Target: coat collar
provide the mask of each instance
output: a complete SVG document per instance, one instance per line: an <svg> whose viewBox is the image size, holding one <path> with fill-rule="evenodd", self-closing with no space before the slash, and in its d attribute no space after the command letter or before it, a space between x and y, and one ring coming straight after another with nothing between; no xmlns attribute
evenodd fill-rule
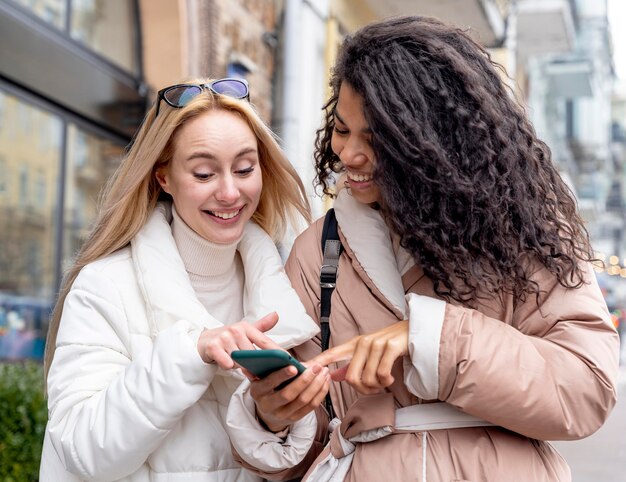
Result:
<svg viewBox="0 0 626 482"><path fill-rule="evenodd" d="M153 336L180 320L184 319L200 327L215 328L224 325L209 313L196 296L172 235L170 224L172 217L170 203L159 203L148 221L131 242L132 257L140 288L144 297ZM243 236L237 247L243 262L245 277L244 300L244 319L251 322L275 310L279 314L279 323L266 334L286 349L306 341L318 333L319 327L307 314L296 293L291 287L284 271L281 259L271 238L256 223L250 222L245 227Z"/></svg>
<svg viewBox="0 0 626 482"><path fill-rule="evenodd" d="M341 189L334 204L336 216L339 226L348 246L344 246L347 251L351 251L361 268L360 273L366 282L370 281L380 293L385 301L398 314L406 317L405 291L402 278L398 268L397 259L393 249L390 232L379 211L355 200L346 189Z"/></svg>

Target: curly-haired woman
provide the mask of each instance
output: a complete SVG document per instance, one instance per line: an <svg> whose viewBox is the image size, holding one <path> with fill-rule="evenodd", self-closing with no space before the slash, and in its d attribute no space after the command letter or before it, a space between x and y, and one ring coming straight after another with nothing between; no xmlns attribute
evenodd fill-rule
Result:
<svg viewBox="0 0 626 482"><path fill-rule="evenodd" d="M603 424L616 401L618 338L592 270L591 246L572 194L553 165L548 147L538 139L522 108L506 88L487 52L460 30L425 17L405 17L368 25L344 42L331 79L332 94L316 144L317 181L329 194L334 172L346 172L334 206L344 250L339 259L337 284L332 296L330 349L320 355L320 343L309 342L294 350L300 358L335 367L330 394L340 425L335 424L330 443L310 468L306 480L397 481L570 481L570 468L547 441L585 438ZM283 435L306 424L317 424L319 443L327 432L323 410L303 414L302 408L313 395L298 378L280 391L272 390L291 374L287 369L239 390L229 409L230 434L242 461L274 479L304 473L317 447L312 438L303 441L298 467L281 462ZM322 223L320 219L297 239L287 265L288 274L311 316L319 321ZM242 437L241 407L256 407L256 415L272 431L286 430L276 436L258 426L254 436Z"/></svg>

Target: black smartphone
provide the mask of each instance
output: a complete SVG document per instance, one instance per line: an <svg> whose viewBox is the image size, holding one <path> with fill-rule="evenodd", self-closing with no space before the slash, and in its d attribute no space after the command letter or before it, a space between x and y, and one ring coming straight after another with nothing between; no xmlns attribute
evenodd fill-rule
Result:
<svg viewBox="0 0 626 482"><path fill-rule="evenodd" d="M276 349L269 349L267 350L237 350L232 352L231 356L233 360L259 378L263 378L275 371L290 365L296 367L298 374L277 387L277 389L281 389L296 377L305 371L307 368L285 351Z"/></svg>

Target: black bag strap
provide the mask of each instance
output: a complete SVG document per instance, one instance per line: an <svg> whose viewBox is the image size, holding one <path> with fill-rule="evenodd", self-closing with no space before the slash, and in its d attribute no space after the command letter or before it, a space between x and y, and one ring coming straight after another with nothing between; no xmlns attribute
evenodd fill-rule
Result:
<svg viewBox="0 0 626 482"><path fill-rule="evenodd" d="M321 291L320 302L321 347L323 352L329 348L330 334L330 327L329 322L331 310L331 297L336 285L339 260L343 247L339 238L338 229L338 225L335 214L334 209L330 208L326 214L322 234L321 246L323 254L323 260L320 272L320 285ZM325 402L326 408L332 420L335 415L329 393L327 394Z"/></svg>

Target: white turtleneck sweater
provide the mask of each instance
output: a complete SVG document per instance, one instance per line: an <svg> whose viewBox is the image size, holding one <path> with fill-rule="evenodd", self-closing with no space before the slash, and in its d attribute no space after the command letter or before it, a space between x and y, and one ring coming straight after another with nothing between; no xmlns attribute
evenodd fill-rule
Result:
<svg viewBox="0 0 626 482"><path fill-rule="evenodd" d="M173 221L171 225L173 237L197 297L211 315L225 325L229 325L240 321L243 317L244 270L242 261L237 249L239 240L229 244L217 244L206 240L189 227L172 206Z"/></svg>

